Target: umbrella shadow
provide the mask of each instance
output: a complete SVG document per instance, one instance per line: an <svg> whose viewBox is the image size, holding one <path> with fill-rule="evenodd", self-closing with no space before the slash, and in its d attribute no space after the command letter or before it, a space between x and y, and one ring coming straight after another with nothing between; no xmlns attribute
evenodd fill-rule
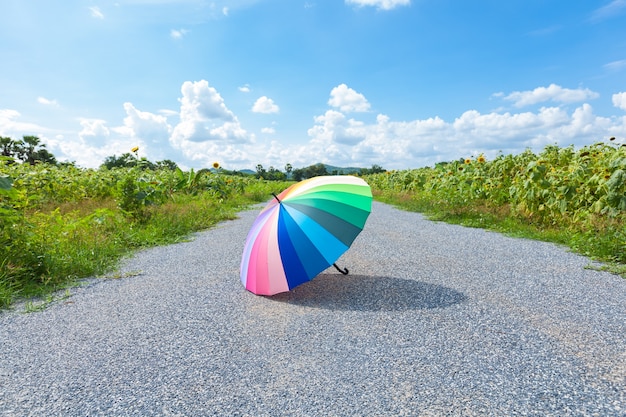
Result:
<svg viewBox="0 0 626 417"><path fill-rule="evenodd" d="M275 301L309 307L334 310L359 311L398 311L443 308L463 302L468 298L464 294L448 287L414 280L391 277L355 275L321 274L311 281L301 285L289 292L281 293L267 298Z"/></svg>

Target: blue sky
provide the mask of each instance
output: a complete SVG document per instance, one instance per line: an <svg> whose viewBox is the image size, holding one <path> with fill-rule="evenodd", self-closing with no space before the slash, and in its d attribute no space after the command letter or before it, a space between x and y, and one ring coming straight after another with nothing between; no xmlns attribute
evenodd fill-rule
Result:
<svg viewBox="0 0 626 417"><path fill-rule="evenodd" d="M98 167L108 155L120 155L139 145L139 154L153 160L171 159L184 168L205 167L216 161L228 169L254 168L257 164L282 169L287 162L298 168L322 161L331 165L368 167L376 163L388 169L414 168L463 157L517 153L529 148L539 152L548 144L583 146L614 137L626 139L626 0L573 1L551 0L110 0L3 0L0 4L0 136L38 135L56 157L86 167Z"/></svg>

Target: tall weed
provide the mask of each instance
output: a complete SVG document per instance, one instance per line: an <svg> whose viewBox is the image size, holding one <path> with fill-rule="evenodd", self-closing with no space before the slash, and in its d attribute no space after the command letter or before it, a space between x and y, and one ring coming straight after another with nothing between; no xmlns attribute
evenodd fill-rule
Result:
<svg viewBox="0 0 626 417"><path fill-rule="evenodd" d="M505 223L510 231L521 230L536 237L542 235L547 239L565 242L576 251L604 261L626 264L626 145L614 142L593 144L576 151L573 147L547 146L539 155L527 150L519 155L499 155L490 162L481 155L424 168L367 175L366 179L379 197L418 211L423 211L437 219L460 222L474 226L498 228ZM535 232L530 232L528 227L534 228Z"/></svg>
<svg viewBox="0 0 626 417"><path fill-rule="evenodd" d="M4 249L0 254L0 308L7 308L18 298L42 295L71 285L80 278L103 274L113 268L122 257L129 254L129 249L176 242L188 237L190 233L208 228L220 221L234 218L239 210L250 204L269 199L278 188L286 185L242 177L233 177L207 171L195 178L193 193L182 186L177 172L167 169L143 170L139 167L117 169L83 170L72 166L28 165L10 164L0 158L0 243Z"/></svg>

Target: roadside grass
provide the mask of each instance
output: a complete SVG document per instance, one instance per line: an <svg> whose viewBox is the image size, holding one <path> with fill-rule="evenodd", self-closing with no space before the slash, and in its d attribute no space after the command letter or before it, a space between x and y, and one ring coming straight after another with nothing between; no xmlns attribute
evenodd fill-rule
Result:
<svg viewBox="0 0 626 417"><path fill-rule="evenodd" d="M515 237L551 242L567 247L574 252L588 257L596 262L589 264L588 268L609 272L626 278L626 234L624 217L611 218L601 217L591 217L584 222L563 220L557 223L547 224L513 211L507 204L497 205L481 200L475 200L462 204L454 203L423 193L373 190L376 200L393 205L404 210L422 213L431 220L491 230Z"/></svg>
<svg viewBox="0 0 626 417"><path fill-rule="evenodd" d="M279 192L292 183L255 180L247 183L243 188L224 196L209 191L190 194L178 193L161 204L142 208L141 217L130 216L119 208L114 198L89 198L57 204L49 203L35 209L25 211L23 216L13 220L11 230L13 241L0 257L0 309L10 308L16 301L25 301L25 312L40 311L51 303L68 297L68 289L79 284L81 279L89 277L108 277L124 257L130 256L137 249L180 242L189 239L192 233L207 229L222 221L235 219L238 212L258 203L270 200L272 192ZM53 295L65 289L64 296Z"/></svg>

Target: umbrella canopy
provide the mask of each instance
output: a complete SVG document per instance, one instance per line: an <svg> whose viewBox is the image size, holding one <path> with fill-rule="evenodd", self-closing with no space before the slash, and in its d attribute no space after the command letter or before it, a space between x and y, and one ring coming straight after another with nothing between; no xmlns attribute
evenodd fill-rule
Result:
<svg viewBox="0 0 626 417"><path fill-rule="evenodd" d="M364 180L351 176L321 176L302 181L291 186L278 195L262 210L250 229L246 242L241 263L241 280L246 289L258 295L271 295L291 290L298 285L308 281L333 264L350 246L362 229L371 211L372 195L370 188Z"/></svg>

